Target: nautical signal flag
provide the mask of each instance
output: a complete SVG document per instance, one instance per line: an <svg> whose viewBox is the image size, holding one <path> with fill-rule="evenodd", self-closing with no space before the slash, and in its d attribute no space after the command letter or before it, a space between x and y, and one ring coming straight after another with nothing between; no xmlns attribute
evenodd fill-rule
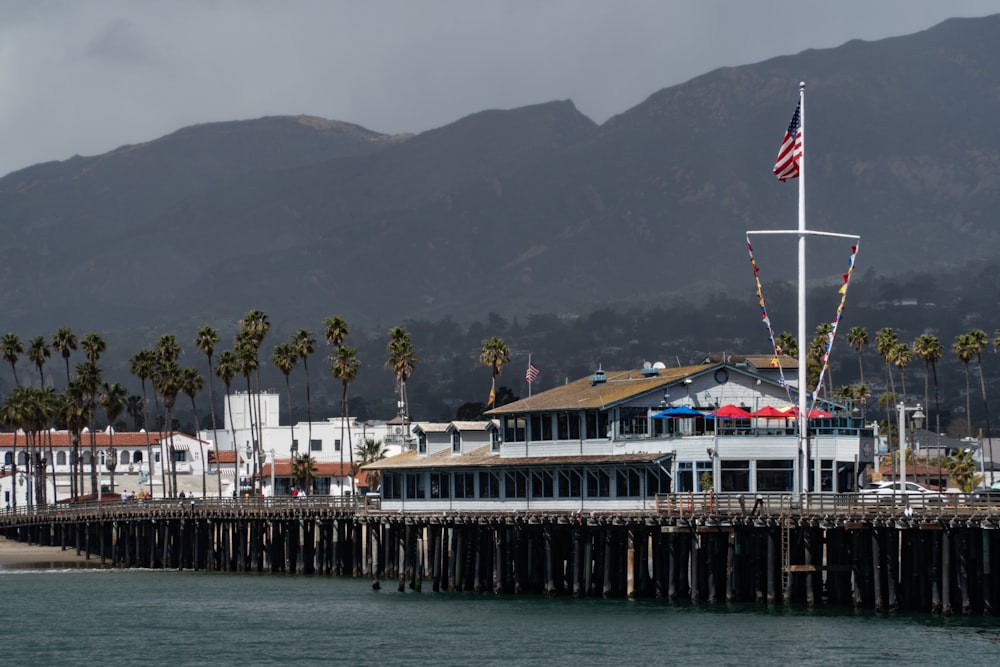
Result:
<svg viewBox="0 0 1000 667"><path fill-rule="evenodd" d="M774 167L773 172L780 181L784 182L788 179L800 177L800 162L803 152L801 116L801 100L796 108L790 123L783 138Z"/></svg>
<svg viewBox="0 0 1000 667"><path fill-rule="evenodd" d="M495 378L493 378L493 382L490 389L487 406L488 408L494 406L496 398L495 389Z"/></svg>
<svg viewBox="0 0 1000 667"><path fill-rule="evenodd" d="M533 363L529 362L529 365L527 369L525 378L527 383L531 384L537 380L540 374L539 370Z"/></svg>

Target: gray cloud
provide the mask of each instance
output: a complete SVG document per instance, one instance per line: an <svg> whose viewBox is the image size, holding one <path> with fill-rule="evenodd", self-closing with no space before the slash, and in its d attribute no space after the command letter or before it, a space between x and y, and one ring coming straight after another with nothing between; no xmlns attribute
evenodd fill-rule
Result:
<svg viewBox="0 0 1000 667"><path fill-rule="evenodd" d="M951 16L982 16L997 11L994 0L842 0L836 3L759 0L755 2L631 0L612 2L565 0L518 1L500 0L373 0L361 3L345 0L159 2L128 0L100 0L90 3L14 0L0 4L0 174L38 162L104 152L123 144L149 140L194 123L303 112L351 122L382 132L420 132L486 108L509 108L556 99L572 99L583 113L600 122L637 104L656 91L720 67L750 63L811 48L831 48L853 39L876 39L923 30Z"/></svg>

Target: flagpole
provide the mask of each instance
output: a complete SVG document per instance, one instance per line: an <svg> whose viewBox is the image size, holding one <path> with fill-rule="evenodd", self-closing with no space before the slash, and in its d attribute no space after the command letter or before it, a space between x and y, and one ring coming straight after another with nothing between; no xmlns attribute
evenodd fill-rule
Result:
<svg viewBox="0 0 1000 667"><path fill-rule="evenodd" d="M533 382L529 381L527 382L528 386L528 396L531 397L532 393L532 383ZM528 368L530 369L532 364L531 359L531 355L529 352L529 364Z"/></svg>
<svg viewBox="0 0 1000 667"><path fill-rule="evenodd" d="M798 166L798 293L798 348L799 432L801 459L803 463L801 471L801 486L803 494L808 492L809 446L807 428L807 357L808 347L806 335L806 234L805 197L805 112L804 99L805 83L800 81L800 98L799 102L800 116L801 149Z"/></svg>

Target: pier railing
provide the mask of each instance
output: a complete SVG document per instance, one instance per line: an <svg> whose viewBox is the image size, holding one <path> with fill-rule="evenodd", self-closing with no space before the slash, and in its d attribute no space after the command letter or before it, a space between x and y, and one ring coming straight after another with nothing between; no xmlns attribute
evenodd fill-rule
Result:
<svg viewBox="0 0 1000 667"><path fill-rule="evenodd" d="M656 512L677 515L734 514L744 515L821 514L845 513L858 514L891 513L938 513L947 512L966 515L987 510L1000 510L1000 500L974 500L965 494L947 493L911 495L817 492L807 493L705 493L656 494Z"/></svg>

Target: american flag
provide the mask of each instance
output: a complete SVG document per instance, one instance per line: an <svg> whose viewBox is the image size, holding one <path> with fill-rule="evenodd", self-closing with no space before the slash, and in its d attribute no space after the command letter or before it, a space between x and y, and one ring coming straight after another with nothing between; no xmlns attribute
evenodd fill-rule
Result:
<svg viewBox="0 0 1000 667"><path fill-rule="evenodd" d="M801 159L803 150L802 144L801 101L796 108L790 123L782 141L773 171L776 177L783 182L790 178L797 178L800 174L799 163Z"/></svg>
<svg viewBox="0 0 1000 667"><path fill-rule="evenodd" d="M529 365L525 376L527 383L531 384L532 383L537 380L540 374L539 370L533 363L529 362Z"/></svg>

